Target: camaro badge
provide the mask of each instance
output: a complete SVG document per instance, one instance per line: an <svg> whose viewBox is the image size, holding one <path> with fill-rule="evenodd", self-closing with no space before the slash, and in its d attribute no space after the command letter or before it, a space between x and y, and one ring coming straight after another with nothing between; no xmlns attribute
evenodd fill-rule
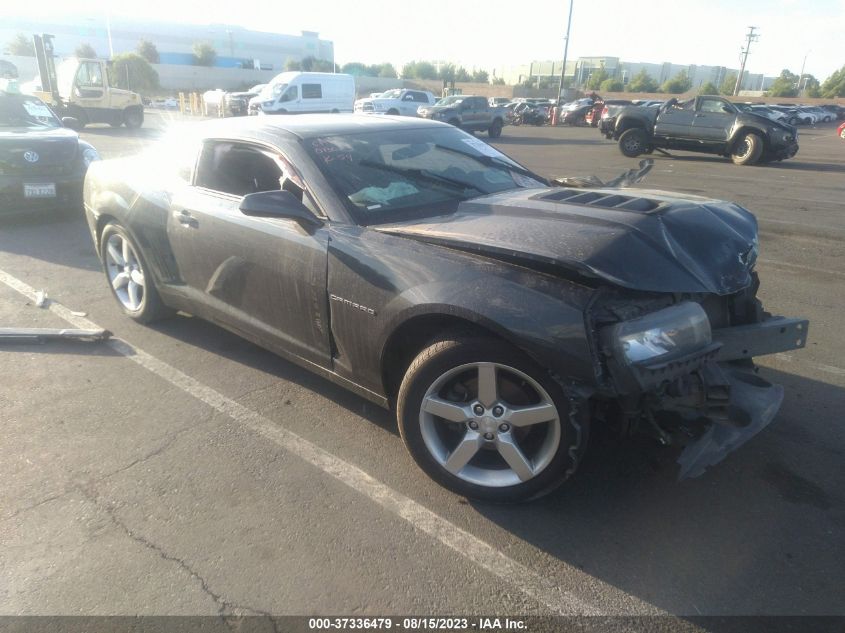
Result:
<svg viewBox="0 0 845 633"><path fill-rule="evenodd" d="M330 299L343 304L354 309L359 310L363 312L372 316L375 316L376 313L374 309L365 306L347 299L338 296L330 293Z"/></svg>
<svg viewBox="0 0 845 633"><path fill-rule="evenodd" d="M30 163L36 163L39 159L39 154L32 150L24 152L23 156L26 161Z"/></svg>

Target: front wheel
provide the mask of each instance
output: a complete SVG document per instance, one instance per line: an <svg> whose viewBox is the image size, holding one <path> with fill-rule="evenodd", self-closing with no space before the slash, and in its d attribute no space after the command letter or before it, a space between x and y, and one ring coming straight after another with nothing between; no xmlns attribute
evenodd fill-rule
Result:
<svg viewBox="0 0 845 633"><path fill-rule="evenodd" d="M136 129L142 126L144 119L144 114L142 109L132 107L134 108L128 108L124 111L123 118L123 123L130 129Z"/></svg>
<svg viewBox="0 0 845 633"><path fill-rule="evenodd" d="M120 224L110 223L104 228L101 238L101 257L109 285L113 295L125 314L138 322L147 323L169 315L172 311L162 302L139 250L126 230Z"/></svg>
<svg viewBox="0 0 845 633"><path fill-rule="evenodd" d="M621 152L627 157L636 157L646 152L649 146L647 136L644 130L637 128L633 128L623 132L619 139L619 147Z"/></svg>
<svg viewBox="0 0 845 633"><path fill-rule="evenodd" d="M731 156L733 162L738 165L753 165L759 161L764 149L764 143L762 138L757 134L749 132L740 138L734 146Z"/></svg>
<svg viewBox="0 0 845 633"><path fill-rule="evenodd" d="M572 406L561 388L546 371L516 349L501 341L474 335L454 335L435 341L418 355L404 375L397 401L397 416L403 441L417 464L434 480L456 493L471 498L498 502L530 500L551 492L574 472L587 442L588 420L584 410Z"/></svg>

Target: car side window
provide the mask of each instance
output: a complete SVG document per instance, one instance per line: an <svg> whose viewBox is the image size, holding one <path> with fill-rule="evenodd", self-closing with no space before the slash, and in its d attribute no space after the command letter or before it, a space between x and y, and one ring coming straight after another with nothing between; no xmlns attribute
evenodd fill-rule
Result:
<svg viewBox="0 0 845 633"><path fill-rule="evenodd" d="M298 90L297 86L290 86L284 93L280 99L280 103L281 102L295 101L298 97Z"/></svg>
<svg viewBox="0 0 845 633"><path fill-rule="evenodd" d="M204 144L197 168L196 186L217 192L237 196L241 196L262 191L280 190L282 172L270 154L266 150L246 144L227 141L209 141Z"/></svg>
<svg viewBox="0 0 845 633"><path fill-rule="evenodd" d="M701 105L700 109L702 112L715 113L725 113L724 104L721 100L709 99L701 99Z"/></svg>
<svg viewBox="0 0 845 633"><path fill-rule="evenodd" d="M302 84L302 98L305 99L318 98L322 98L322 84Z"/></svg>
<svg viewBox="0 0 845 633"><path fill-rule="evenodd" d="M83 62L79 68L77 76L77 85L83 88L103 88L103 79L100 64L95 62Z"/></svg>

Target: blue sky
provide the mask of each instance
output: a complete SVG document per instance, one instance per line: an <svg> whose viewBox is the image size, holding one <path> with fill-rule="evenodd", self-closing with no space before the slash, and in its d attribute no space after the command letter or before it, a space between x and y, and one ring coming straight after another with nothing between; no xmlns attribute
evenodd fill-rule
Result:
<svg viewBox="0 0 845 633"><path fill-rule="evenodd" d="M362 0L275 1L256 4L178 0L136 3L96 0L76 0L72 5L77 15L104 16L107 10L116 15L181 22L237 24L249 28L289 33L310 29L335 42L337 61L392 62L398 66L412 59L443 59L486 70L533 60L561 58L569 2L565 0L426 0L422 2ZM749 24L759 27L760 40L752 46L748 70L776 76L785 67L797 73L806 54L806 70L822 80L845 63L845 0L575 0L569 57L600 55L617 56L625 60L738 67L743 38ZM6 6L0 13L53 15L69 11L67 0L41 0L30 8Z"/></svg>

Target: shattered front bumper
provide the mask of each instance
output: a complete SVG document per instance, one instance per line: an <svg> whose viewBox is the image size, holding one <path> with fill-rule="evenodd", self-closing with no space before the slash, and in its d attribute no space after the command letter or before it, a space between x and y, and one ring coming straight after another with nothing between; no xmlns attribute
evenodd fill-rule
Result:
<svg viewBox="0 0 845 633"><path fill-rule="evenodd" d="M784 395L783 387L769 382L750 370L721 367L722 375L726 378L729 389L729 400L721 415L710 417L712 423L702 435L684 449L677 462L680 466L679 479L701 476L708 467L716 464L723 460L728 454L741 446L771 423L780 408Z"/></svg>
<svg viewBox="0 0 845 633"><path fill-rule="evenodd" d="M774 316L757 323L713 330L711 345L689 355L660 363L639 363L631 367L632 374L647 399L654 398L650 411L678 416L667 434L661 426L661 442L668 444L677 439L684 448L678 460L680 467L679 478L697 477L748 441L773 421L783 400L785 390L779 385L773 384L758 375L751 361L753 357L803 348L807 343L808 320Z"/></svg>

